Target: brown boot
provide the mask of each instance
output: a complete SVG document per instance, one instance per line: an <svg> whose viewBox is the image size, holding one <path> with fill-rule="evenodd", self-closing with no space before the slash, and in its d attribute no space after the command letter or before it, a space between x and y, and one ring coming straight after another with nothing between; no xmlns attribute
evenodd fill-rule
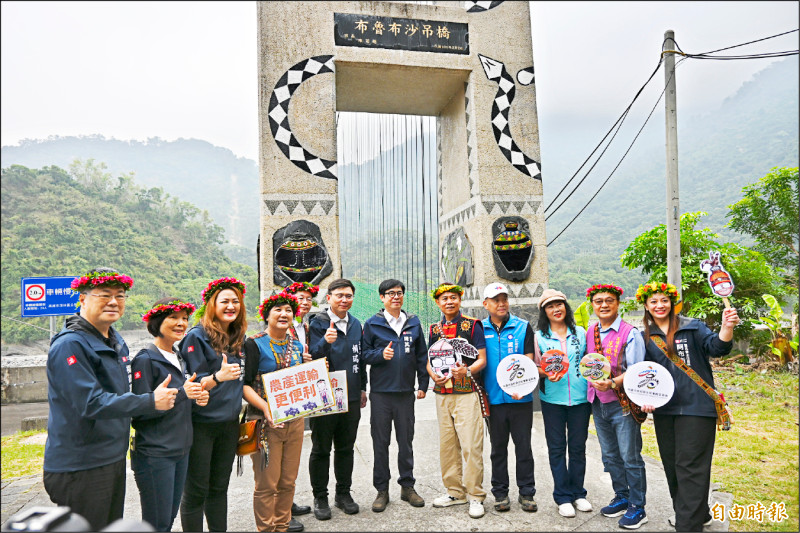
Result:
<svg viewBox="0 0 800 533"><path fill-rule="evenodd" d="M384 511L389 502L389 495L388 491L379 491L372 505L372 512L380 512Z"/></svg>
<svg viewBox="0 0 800 533"><path fill-rule="evenodd" d="M423 507L425 504L424 499L418 495L413 486L406 487L401 487L401 500L409 502L410 505L414 507Z"/></svg>

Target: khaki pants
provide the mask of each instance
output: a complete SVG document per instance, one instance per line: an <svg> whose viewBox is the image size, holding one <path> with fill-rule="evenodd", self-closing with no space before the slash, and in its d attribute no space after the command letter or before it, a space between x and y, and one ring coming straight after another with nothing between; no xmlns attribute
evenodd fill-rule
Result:
<svg viewBox="0 0 800 533"><path fill-rule="evenodd" d="M468 496L483 502L487 493L482 489L483 472L483 443L484 439L483 420L476 392L466 394L436 394L437 415L439 424L440 450L440 460L443 484L449 495L460 499ZM464 463L462 474L462 455Z"/></svg>
<svg viewBox="0 0 800 533"><path fill-rule="evenodd" d="M262 469L262 457L260 452L252 455L255 485L253 503L256 526L259 531L286 531L291 519L291 511L295 490L295 484L299 469L304 430L304 419L298 419L286 423L284 428L267 428L267 437L269 452L269 462L267 467Z"/></svg>

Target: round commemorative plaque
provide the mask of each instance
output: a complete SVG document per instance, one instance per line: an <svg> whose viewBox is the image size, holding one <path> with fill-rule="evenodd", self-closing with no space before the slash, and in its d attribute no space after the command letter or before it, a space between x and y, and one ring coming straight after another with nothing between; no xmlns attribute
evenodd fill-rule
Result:
<svg viewBox="0 0 800 533"><path fill-rule="evenodd" d="M551 349L542 354L540 366L544 372L550 376L555 377L564 375L567 371L569 367L569 363L567 355L559 349Z"/></svg>
<svg viewBox="0 0 800 533"><path fill-rule="evenodd" d="M598 353L587 353L581 360L579 366L579 372L587 381L595 382L607 379L610 375L610 364L607 358Z"/></svg>
<svg viewBox="0 0 800 533"><path fill-rule="evenodd" d="M623 386L630 400L639 405L651 405L655 407L660 407L666 404L671 398L674 392L674 381L667 369L657 363L649 361L642 361L627 368L624 379Z"/></svg>
<svg viewBox="0 0 800 533"><path fill-rule="evenodd" d="M521 397L533 392L537 385L539 380L539 375L536 366L533 361L521 354L511 354L502 359L498 364L496 371L497 382L502 390L509 395L517 394Z"/></svg>

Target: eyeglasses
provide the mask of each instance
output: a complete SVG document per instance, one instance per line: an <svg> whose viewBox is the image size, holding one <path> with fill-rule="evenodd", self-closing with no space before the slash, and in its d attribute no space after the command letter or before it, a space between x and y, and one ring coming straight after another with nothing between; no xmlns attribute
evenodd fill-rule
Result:
<svg viewBox="0 0 800 533"><path fill-rule="evenodd" d="M615 303L616 303L617 300L612 298L608 298L604 299L593 299L592 302L595 306L596 305L600 306L604 304L609 306Z"/></svg>
<svg viewBox="0 0 800 533"><path fill-rule="evenodd" d="M398 298L403 297L404 293L405 292L399 291L389 291L384 294L390 298Z"/></svg>
<svg viewBox="0 0 800 533"><path fill-rule="evenodd" d="M313 301L312 298L302 297L297 297L295 298L299 301L297 302L311 302Z"/></svg>
<svg viewBox="0 0 800 533"><path fill-rule="evenodd" d="M355 297L353 294L333 293L330 295L336 299L351 300Z"/></svg>
<svg viewBox="0 0 800 533"><path fill-rule="evenodd" d="M124 303L128 296L124 294L116 295L103 294L99 294L89 293L88 296L93 296L104 302L109 302L115 298L118 302Z"/></svg>

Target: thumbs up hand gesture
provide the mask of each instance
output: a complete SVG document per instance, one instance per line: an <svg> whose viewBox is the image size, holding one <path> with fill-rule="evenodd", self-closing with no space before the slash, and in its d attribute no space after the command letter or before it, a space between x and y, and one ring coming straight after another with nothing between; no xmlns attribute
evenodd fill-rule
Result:
<svg viewBox="0 0 800 533"><path fill-rule="evenodd" d="M154 390L154 395L155 407L157 410L164 411L168 410L174 407L175 399L178 389L167 387L171 380L171 375L168 375L166 379Z"/></svg>
<svg viewBox="0 0 800 533"><path fill-rule="evenodd" d="M217 379L220 381L229 381L238 379L241 371L239 363L228 363L227 354L223 354L222 356L223 360L220 370L216 372Z"/></svg>
<svg viewBox="0 0 800 533"><path fill-rule="evenodd" d="M330 326L326 331L324 338L329 344L333 344L338 337L338 332L336 328L335 324L332 320Z"/></svg>
<svg viewBox="0 0 800 533"><path fill-rule="evenodd" d="M209 400L209 392L206 390L204 390L201 385L201 394L198 396L196 400L195 399L197 405L202 407L207 405Z"/></svg>
<svg viewBox="0 0 800 533"><path fill-rule="evenodd" d="M309 352L308 350L308 346L305 344L303 345L304 349L302 356L302 359L304 363L306 363L312 361L312 356Z"/></svg>
<svg viewBox="0 0 800 533"><path fill-rule="evenodd" d="M392 359L394 354L394 351L392 347L392 342L390 342L387 347L383 350L383 358L388 361Z"/></svg>
<svg viewBox="0 0 800 533"><path fill-rule="evenodd" d="M192 376L185 381L183 388L187 398L197 400L203 391L202 383L198 382L195 382L196 376L196 371Z"/></svg>

